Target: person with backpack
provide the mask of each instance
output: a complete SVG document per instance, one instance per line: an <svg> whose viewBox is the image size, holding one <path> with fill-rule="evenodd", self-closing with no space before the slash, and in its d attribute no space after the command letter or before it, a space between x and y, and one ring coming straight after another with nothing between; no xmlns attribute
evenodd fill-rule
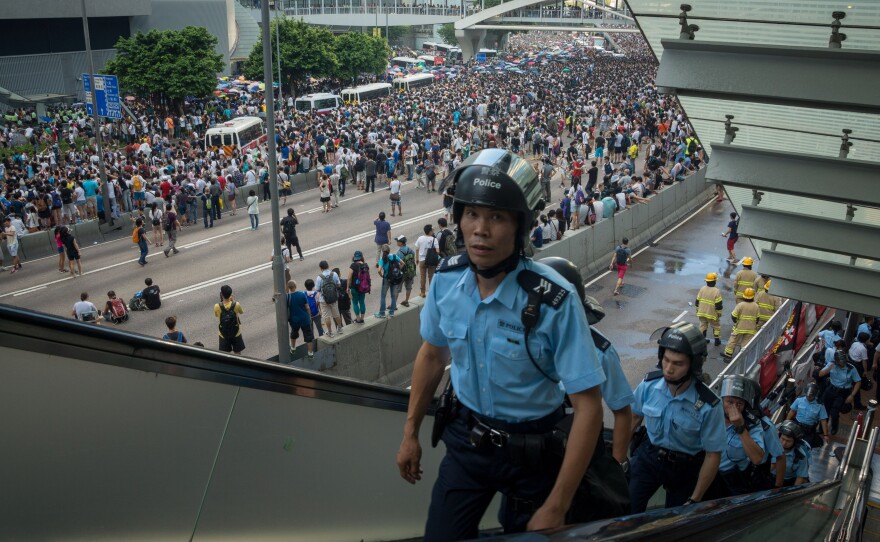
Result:
<svg viewBox="0 0 880 542"><path fill-rule="evenodd" d="M287 216L280 220L281 230L285 240L288 251L292 257L292 247L296 247L300 262L304 260L303 254L297 237L296 228L298 221L293 208L287 208Z"/></svg>
<svg viewBox="0 0 880 542"><path fill-rule="evenodd" d="M399 305L409 308L409 301L411 294L413 283L417 268L416 261L416 255L414 250L406 245L408 239L402 235L395 238L398 247L397 258L401 261L403 272L403 286L405 290L405 298Z"/></svg>
<svg viewBox="0 0 880 542"><path fill-rule="evenodd" d="M333 337L333 333L331 330L331 319L336 325L336 329L339 334L343 333L343 326L338 306L338 289L341 283L338 275L330 270L327 260L322 260L319 264L320 272L315 281L321 313L321 318L327 331L328 337Z"/></svg>
<svg viewBox="0 0 880 542"><path fill-rule="evenodd" d="M148 245L146 238L146 232L143 225L144 223L142 218L138 218L135 223L135 227L133 231L132 238L133 243L138 245L140 252L140 256L137 262L142 266L147 264L146 258L149 252Z"/></svg>
<svg viewBox="0 0 880 542"><path fill-rule="evenodd" d="M426 288L429 287L437 266L440 260L439 251L439 244L433 232L433 225L427 224L423 228L424 234L417 239L414 246L417 250L417 257L416 262L419 268L420 282L420 297L426 298Z"/></svg>
<svg viewBox="0 0 880 542"><path fill-rule="evenodd" d="M449 229L447 219L440 217L437 222L440 229L437 239L438 241L437 245L439 250L439 256L442 258L448 258L458 253L458 249L456 246L455 234Z"/></svg>
<svg viewBox="0 0 880 542"><path fill-rule="evenodd" d="M324 330L321 321L321 317L318 298L318 293L315 289L315 281L311 279L307 279L304 283L307 305L308 305L311 322L316 329L319 337L324 335Z"/></svg>
<svg viewBox="0 0 880 542"><path fill-rule="evenodd" d="M620 244L616 248L609 267L609 271L613 269L616 264L618 272L618 279L614 290L613 295L619 295L628 266L632 264L632 260L631 251L628 247L628 237L623 237Z"/></svg>
<svg viewBox="0 0 880 542"><path fill-rule="evenodd" d="M169 257L169 253L173 251L174 255L180 252L176 247L177 235L181 228L180 222L178 221L177 216L171 204L166 204L165 219L164 217L163 227L168 239L168 247L163 250L165 257Z"/></svg>
<svg viewBox="0 0 880 542"><path fill-rule="evenodd" d="M108 299L105 303L103 314L103 320L117 324L127 321L129 317L129 313L123 300L117 297L115 291L111 290L107 292Z"/></svg>
<svg viewBox="0 0 880 542"><path fill-rule="evenodd" d="M168 330L163 336L162 339L168 341L182 344L186 344L187 340L183 333L177 330L176 327L177 320L175 316L170 316L165 319L165 324Z"/></svg>
<svg viewBox="0 0 880 542"><path fill-rule="evenodd" d="M246 348L241 333L240 320L239 315L243 314L244 310L242 306L233 298L232 289L229 285L223 285L220 290L220 302L214 305L214 315L218 320L219 350L223 352L232 352L238 356Z"/></svg>
<svg viewBox="0 0 880 542"><path fill-rule="evenodd" d="M362 251L358 250L354 252L347 278L354 314L354 323L364 324L365 306L364 299L366 294L371 292L371 283L369 267L365 262Z"/></svg>
<svg viewBox="0 0 880 542"><path fill-rule="evenodd" d="M213 203L208 186L206 186L199 198L201 202L203 217L204 228L213 228L214 222Z"/></svg>
<svg viewBox="0 0 880 542"><path fill-rule="evenodd" d="M377 318L385 318L386 302L386 295L390 288L391 294L391 303L388 309L388 316L393 317L397 307L397 299L400 287L404 280L404 274L403 263L397 256L390 253L390 246L386 244L382 248L383 255L379 262L378 268L378 272L382 279L380 303L379 311L373 315Z"/></svg>
<svg viewBox="0 0 880 542"><path fill-rule="evenodd" d="M338 288L338 299L337 303L342 320L345 326L351 325L353 321L351 315L351 297L349 293L349 287L347 279L342 278L341 271L339 268L333 268L331 271L340 277L340 285Z"/></svg>
<svg viewBox="0 0 880 542"><path fill-rule="evenodd" d="M290 353L292 358L295 350L296 342L301 332L304 341L307 346L308 355L309 359L314 357L313 347L314 337L311 325L311 313L306 293L297 290L297 283L293 280L288 280L286 297L287 307L288 321L290 328ZM277 300L274 296L273 302Z"/></svg>

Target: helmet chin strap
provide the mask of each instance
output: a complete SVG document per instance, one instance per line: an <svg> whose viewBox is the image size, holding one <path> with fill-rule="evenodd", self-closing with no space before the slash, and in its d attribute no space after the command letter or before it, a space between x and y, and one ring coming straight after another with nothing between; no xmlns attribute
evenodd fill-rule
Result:
<svg viewBox="0 0 880 542"><path fill-rule="evenodd" d="M502 273L509 273L516 269L521 255L515 250L509 257L492 267L485 269L480 269L471 261L469 264L471 270L478 275L484 278L491 279Z"/></svg>
<svg viewBox="0 0 880 542"><path fill-rule="evenodd" d="M681 378L676 380L672 380L666 379L666 382L673 385L680 386L687 382L691 377L692 376L690 372L689 371L686 375Z"/></svg>

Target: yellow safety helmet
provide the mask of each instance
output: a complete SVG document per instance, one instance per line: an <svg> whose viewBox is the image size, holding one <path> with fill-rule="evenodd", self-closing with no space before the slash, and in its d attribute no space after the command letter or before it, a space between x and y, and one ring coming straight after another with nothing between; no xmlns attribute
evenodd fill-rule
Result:
<svg viewBox="0 0 880 542"><path fill-rule="evenodd" d="M753 259L750 257L745 257L742 261L742 265L745 266L752 266L753 264Z"/></svg>
<svg viewBox="0 0 880 542"><path fill-rule="evenodd" d="M713 282L717 280L717 273L713 272L711 272L706 275L705 280L707 282Z"/></svg>
<svg viewBox="0 0 880 542"><path fill-rule="evenodd" d="M755 292L753 288L746 288L744 292L743 293L743 298L747 300L753 300L755 295Z"/></svg>
<svg viewBox="0 0 880 542"><path fill-rule="evenodd" d="M769 291L771 282L771 279L766 279L768 280L764 283L763 287L765 291Z"/></svg>

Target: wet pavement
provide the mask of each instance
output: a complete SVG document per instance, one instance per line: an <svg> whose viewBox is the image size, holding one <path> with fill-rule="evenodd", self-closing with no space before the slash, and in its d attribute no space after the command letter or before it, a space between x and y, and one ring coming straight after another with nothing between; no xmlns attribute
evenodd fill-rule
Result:
<svg viewBox="0 0 880 542"><path fill-rule="evenodd" d="M730 314L734 307L733 278L741 267L727 263L726 238L721 237L733 208L727 200L718 204L713 200L688 218L663 234L646 246L633 247L633 263L627 271L620 295L612 296L617 277L616 271L601 274L587 281L587 294L596 297L606 310L606 316L596 327L611 339L620 356L622 365L631 386L635 388L647 372L655 368L657 361L657 344L649 338L656 329L678 321L685 321L699 325L693 301L708 272L715 272L719 274L718 287L722 290L724 310L722 321L721 346L708 345L709 355L704 369L713 379L723 367L722 354L733 325ZM744 237L736 243L736 257L756 256L751 243ZM760 263L756 258L755 270L760 272Z"/></svg>

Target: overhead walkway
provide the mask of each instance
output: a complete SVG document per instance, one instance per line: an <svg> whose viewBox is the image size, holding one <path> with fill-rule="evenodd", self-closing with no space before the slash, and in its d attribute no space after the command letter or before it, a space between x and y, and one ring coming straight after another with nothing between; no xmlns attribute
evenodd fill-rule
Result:
<svg viewBox="0 0 880 542"><path fill-rule="evenodd" d="M0 539L205 539L401 540L419 536L441 451L425 447L423 461L425 479L413 487L400 480L394 462L408 396L404 391L247 359L0 305L0 423L5 430L0 460L4 466L4 496L0 504ZM819 540L836 529L845 532L858 526L871 477L863 467L874 443L855 440L856 431L842 454L844 469L829 458L833 479L814 484L583 525L552 535L534 535L533 540L765 540L783 529L791 540ZM484 528L494 528L491 513Z"/></svg>

